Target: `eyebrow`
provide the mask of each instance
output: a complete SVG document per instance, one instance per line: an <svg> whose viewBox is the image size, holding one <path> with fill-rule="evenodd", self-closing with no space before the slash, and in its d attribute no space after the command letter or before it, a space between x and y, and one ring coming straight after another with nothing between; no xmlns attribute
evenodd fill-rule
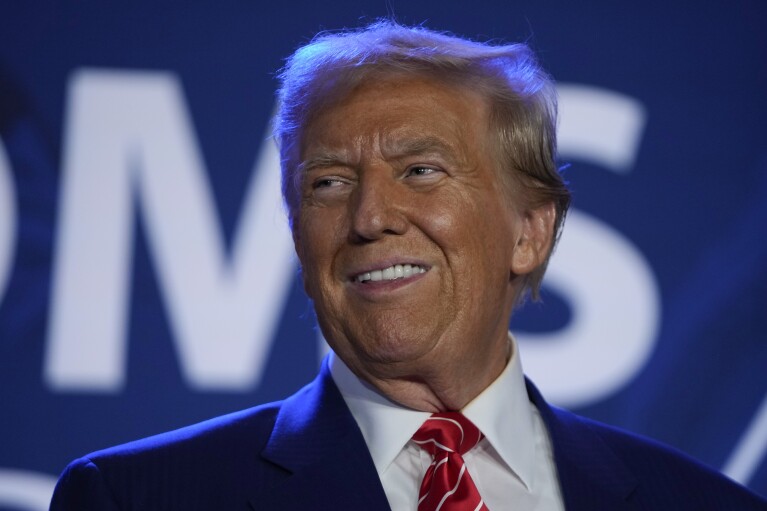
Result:
<svg viewBox="0 0 767 511"><path fill-rule="evenodd" d="M339 152L324 148L316 151L316 155L302 161L298 165L297 169L298 173L305 173L317 168L324 168L336 165L348 165L348 159Z"/></svg>
<svg viewBox="0 0 767 511"><path fill-rule="evenodd" d="M385 153L390 154L397 158L422 154L431 153L438 153L443 156L452 158L452 151L450 146L442 139L434 136L421 136L411 137L406 136L399 137L395 140L384 142L383 149Z"/></svg>
<svg viewBox="0 0 767 511"><path fill-rule="evenodd" d="M383 141L382 150L385 159L398 159L413 156L428 154L437 154L449 161L454 161L455 159L451 146L442 139L434 136L417 136L400 136L392 140ZM339 151L329 147L320 147L313 151L314 155L300 162L297 168L298 173L305 173L318 168L325 168L338 165L347 166L353 165L344 151Z"/></svg>

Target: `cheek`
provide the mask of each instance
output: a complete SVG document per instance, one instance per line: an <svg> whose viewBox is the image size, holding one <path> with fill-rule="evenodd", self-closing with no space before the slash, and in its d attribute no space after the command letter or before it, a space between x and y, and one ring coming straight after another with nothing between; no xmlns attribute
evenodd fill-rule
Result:
<svg viewBox="0 0 767 511"><path fill-rule="evenodd" d="M302 213L300 220L300 229L301 249L306 256L304 263L311 264L318 259L323 259L329 254L338 237L341 216L328 208L308 207Z"/></svg>
<svg viewBox="0 0 767 511"><path fill-rule="evenodd" d="M518 230L513 213L491 195L485 201L473 200L461 202L452 202L452 207L444 207L429 217L430 235L446 254L454 272L465 273L473 279L501 279L505 282L512 262Z"/></svg>
<svg viewBox="0 0 767 511"><path fill-rule="evenodd" d="M299 240L296 244L296 250L301 262L305 287L311 298L315 300L320 298L319 293L330 285L334 272L335 257L344 238L342 222L339 216L328 211L318 210L303 215L301 219Z"/></svg>
<svg viewBox="0 0 767 511"><path fill-rule="evenodd" d="M412 201L416 206L414 213L421 223L424 229L433 234L435 241L455 239L465 235L476 224L483 213L483 205L477 193L468 186L459 182L433 195L420 196Z"/></svg>
<svg viewBox="0 0 767 511"><path fill-rule="evenodd" d="M425 229L430 236L443 250L463 254L480 252L485 250L486 243L494 241L490 239L491 228L489 224L494 221L494 217L498 215L497 208L489 207L487 203L481 201L450 198L439 202L441 207L430 209L428 214L422 217Z"/></svg>

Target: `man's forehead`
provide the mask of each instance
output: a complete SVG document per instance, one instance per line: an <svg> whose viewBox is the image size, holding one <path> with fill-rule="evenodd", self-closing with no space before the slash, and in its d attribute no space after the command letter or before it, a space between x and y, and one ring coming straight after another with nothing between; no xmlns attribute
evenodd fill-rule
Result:
<svg viewBox="0 0 767 511"><path fill-rule="evenodd" d="M390 154L400 156L414 155L428 153L449 153L455 149L450 142L439 136L434 134L425 134L419 131L415 133L410 130L399 130L398 132L392 133L388 136L382 137L381 144L382 153Z"/></svg>
<svg viewBox="0 0 767 511"><path fill-rule="evenodd" d="M456 138L449 140L436 135L426 134L416 129L405 129L387 133L365 140L360 137L336 140L334 144L320 141L313 143L309 140L298 170L305 171L313 168L330 166L338 164L356 166L371 157L378 157L388 160L405 159L409 157L426 157L435 158L446 163L457 163L464 160L467 147L463 138Z"/></svg>
<svg viewBox="0 0 767 511"><path fill-rule="evenodd" d="M361 149L367 147L374 148L385 154L395 156L406 156L411 154L434 153L446 153L455 149L453 141L449 137L445 137L432 133L426 133L414 126L403 126L403 129L381 131L372 136L352 135L345 137L341 136L325 137L319 134L315 136L308 136L306 140L305 158L314 157L348 158Z"/></svg>
<svg viewBox="0 0 767 511"><path fill-rule="evenodd" d="M466 150L465 143L480 142L489 126L488 109L483 99L469 91L459 90L429 81L412 80L405 84L394 82L357 89L342 101L328 106L309 122L302 141L302 161L318 158L351 159L357 158L364 152L374 151L388 157L395 157L428 153L448 155Z"/></svg>

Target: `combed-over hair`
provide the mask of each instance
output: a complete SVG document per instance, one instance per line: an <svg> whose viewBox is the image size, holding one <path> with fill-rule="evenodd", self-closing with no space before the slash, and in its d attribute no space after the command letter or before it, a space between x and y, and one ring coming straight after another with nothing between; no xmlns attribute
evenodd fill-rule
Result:
<svg viewBox="0 0 767 511"><path fill-rule="evenodd" d="M300 196L299 167L303 132L313 118L342 99L362 82L385 77L414 76L434 79L480 93L490 104L491 130L497 138L498 162L505 184L521 211L554 202L556 213L553 238L544 264L526 277L518 298L523 298L528 289L537 300L541 282L552 251L559 236L570 201L570 194L556 164L556 94L553 81L538 63L532 51L524 44L485 44L430 30L423 27L407 27L386 19L360 29L335 33L322 33L289 57L280 75L279 106L275 121L274 133L280 152L282 175L282 190L292 229L296 228Z"/></svg>

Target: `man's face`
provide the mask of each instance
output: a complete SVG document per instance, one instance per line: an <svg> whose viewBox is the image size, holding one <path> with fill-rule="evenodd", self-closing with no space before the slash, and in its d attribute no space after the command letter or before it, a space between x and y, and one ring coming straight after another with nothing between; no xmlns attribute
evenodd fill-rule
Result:
<svg viewBox="0 0 767 511"><path fill-rule="evenodd" d="M507 328L518 280L511 277L531 271L539 263L519 241L524 235L525 214L519 214L500 181L489 128L487 101L470 91L429 80L408 78L367 82L314 119L306 129L301 152L301 196L294 237L308 295L313 299L321 327L331 347L358 375L366 379L413 377L448 377L452 369L480 377L501 371L507 359Z"/></svg>

